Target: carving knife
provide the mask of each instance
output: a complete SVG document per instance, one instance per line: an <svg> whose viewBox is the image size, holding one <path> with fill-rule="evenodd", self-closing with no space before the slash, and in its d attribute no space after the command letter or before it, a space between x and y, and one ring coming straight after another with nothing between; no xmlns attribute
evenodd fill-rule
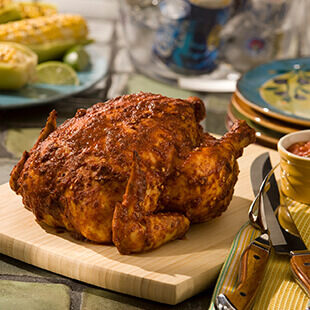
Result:
<svg viewBox="0 0 310 310"><path fill-rule="evenodd" d="M280 204L280 196L278 187L274 177L270 181L270 189L263 196L263 201L266 219L271 241L275 249L278 254L286 254L290 255L290 266L294 276L298 283L300 284L310 298L310 252L299 235L293 234L281 227L278 219L275 215L275 212ZM292 220L291 226L297 231L298 231ZM310 305L309 303L307 309L310 309Z"/></svg>
<svg viewBox="0 0 310 310"><path fill-rule="evenodd" d="M264 191L262 196L263 202L264 219L268 228L269 236L272 244L277 254L285 254L290 255L290 265L294 276L297 281L310 297L310 252L299 235L293 234L281 227L279 220L275 213L280 204L280 195L277 183L273 174L269 179L269 186L268 191ZM263 165L263 173L270 171L271 165L270 161L268 158ZM298 231L293 222L290 225L292 231ZM310 310L310 302L307 308L307 310Z"/></svg>
<svg viewBox="0 0 310 310"><path fill-rule="evenodd" d="M243 252L240 264L239 279L239 285L234 291L218 295L215 301L215 308L221 310L240 310L249 309L252 305L260 283L263 277L265 268L267 264L271 246L267 232L267 229L263 214L261 212L261 206L259 206L258 215L258 221L260 221L259 227L262 231L262 235L261 235L250 243L248 247ZM251 179L252 187L255 197L259 192L263 182L272 169L268 153L264 153L255 159L251 166ZM269 164L269 170L266 169ZM261 202L260 198L258 201Z"/></svg>

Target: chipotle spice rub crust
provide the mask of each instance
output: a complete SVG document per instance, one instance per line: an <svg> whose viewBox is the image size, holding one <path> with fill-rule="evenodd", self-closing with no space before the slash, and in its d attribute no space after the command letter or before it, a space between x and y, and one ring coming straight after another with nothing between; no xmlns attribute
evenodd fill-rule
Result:
<svg viewBox="0 0 310 310"><path fill-rule="evenodd" d="M126 254L154 249L167 242L183 237L188 229L190 223L203 222L219 216L226 210L230 202L239 171L237 160L242 154L243 148L255 141L255 132L243 121L237 121L230 131L220 139L216 139L208 133L204 133L199 123L205 116L204 103L198 97L191 97L186 100L175 99L149 93L141 92L112 99L104 103L99 103L86 110L80 109L73 118L69 119L56 129L56 111L52 112L34 147L24 155L11 174L10 185L14 191L22 196L24 205L34 213L37 219L51 226L65 228L74 234L95 242L106 244L113 242L121 253Z"/></svg>

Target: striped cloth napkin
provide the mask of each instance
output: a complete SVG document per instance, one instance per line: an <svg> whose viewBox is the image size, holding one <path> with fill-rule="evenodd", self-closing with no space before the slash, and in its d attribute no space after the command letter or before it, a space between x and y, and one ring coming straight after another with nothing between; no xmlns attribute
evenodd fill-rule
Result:
<svg viewBox="0 0 310 310"><path fill-rule="evenodd" d="M255 299L253 310L275 310L306 309L309 299L301 287L297 283L294 278L290 269L289 256L283 255L277 255L272 248L268 261L263 280L260 286ZM254 228L247 222L239 231L234 240L227 258L223 266L216 284L209 310L215 310L214 301L217 295L230 291L238 286L238 275L240 259L243 251L250 242L260 235L260 231ZM310 205L298 203L286 197L282 200L288 207L292 217L308 249L310 248Z"/></svg>

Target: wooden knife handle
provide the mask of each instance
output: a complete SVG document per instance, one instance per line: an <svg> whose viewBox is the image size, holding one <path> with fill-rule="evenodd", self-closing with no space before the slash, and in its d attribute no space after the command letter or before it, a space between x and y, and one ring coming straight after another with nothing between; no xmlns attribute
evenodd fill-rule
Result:
<svg viewBox="0 0 310 310"><path fill-rule="evenodd" d="M292 257L290 261L290 263L291 269L296 279L306 292L310 298L310 255L309 251L301 252L303 251L299 252L292 252Z"/></svg>
<svg viewBox="0 0 310 310"><path fill-rule="evenodd" d="M259 286L263 278L265 267L266 267L270 251L270 246L263 245L255 240L244 250L240 263L239 282L240 283L234 291L225 294L228 299L233 306L238 310L249 309L251 306Z"/></svg>

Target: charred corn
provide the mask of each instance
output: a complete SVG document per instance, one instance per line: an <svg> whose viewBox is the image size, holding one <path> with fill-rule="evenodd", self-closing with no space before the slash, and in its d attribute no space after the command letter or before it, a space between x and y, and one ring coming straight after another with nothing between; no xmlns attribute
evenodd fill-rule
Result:
<svg viewBox="0 0 310 310"><path fill-rule="evenodd" d="M7 42L0 42L0 89L7 90L14 90L18 89L22 87L27 83L34 80L35 76L35 68L38 62L38 58L36 54L30 49L22 45L17 43Z"/></svg>
<svg viewBox="0 0 310 310"><path fill-rule="evenodd" d="M56 14L49 17L42 17L12 22L2 25L0 25L0 41L10 41L28 45L33 45L40 44L52 41L62 41L70 39L78 40L86 38L88 33L86 22L80 15L66 14Z"/></svg>
<svg viewBox="0 0 310 310"><path fill-rule="evenodd" d="M5 41L14 42L26 45L34 51L39 56L39 62L60 58L71 46L78 44L86 44L92 42L87 38L88 34L88 29L86 21L82 16L75 14L55 14L48 17L41 17L29 19L25 19L0 25L0 41Z"/></svg>

